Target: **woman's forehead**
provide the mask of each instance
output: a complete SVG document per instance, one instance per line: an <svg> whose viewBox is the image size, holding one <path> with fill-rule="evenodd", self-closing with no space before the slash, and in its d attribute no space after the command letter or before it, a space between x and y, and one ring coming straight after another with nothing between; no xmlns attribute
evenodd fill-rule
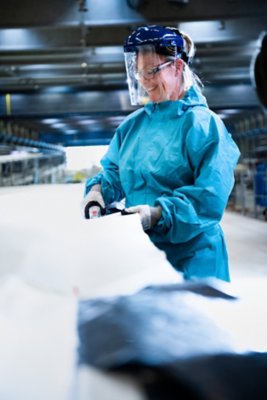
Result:
<svg viewBox="0 0 267 400"><path fill-rule="evenodd" d="M150 64L155 65L153 64L163 61L161 60L165 60L166 57L158 54L154 52L147 52L145 53L139 53L137 57L137 59L138 65L145 64Z"/></svg>

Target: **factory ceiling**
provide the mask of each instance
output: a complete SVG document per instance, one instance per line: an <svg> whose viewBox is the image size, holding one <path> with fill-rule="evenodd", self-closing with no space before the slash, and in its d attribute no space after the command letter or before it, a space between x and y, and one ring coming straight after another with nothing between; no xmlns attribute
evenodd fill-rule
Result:
<svg viewBox="0 0 267 400"><path fill-rule="evenodd" d="M122 46L124 39L137 26L147 23L152 23L176 26L190 34L195 43L197 50L193 66L194 71L199 75L205 85L204 93L211 108L221 115L228 125L233 126L237 122L263 111L254 83L254 61L261 47L261 41L267 30L267 0L223 0L219 2L212 0L86 0L48 0L44 1L24 0L2 0L0 18L0 118L38 132L43 140L56 144L69 145L80 145L108 143L118 125L128 113L134 109L129 102Z"/></svg>

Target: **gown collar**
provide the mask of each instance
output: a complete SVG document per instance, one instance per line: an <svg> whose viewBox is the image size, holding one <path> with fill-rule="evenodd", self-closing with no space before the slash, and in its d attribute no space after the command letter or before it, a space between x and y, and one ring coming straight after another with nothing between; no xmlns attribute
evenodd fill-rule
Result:
<svg viewBox="0 0 267 400"><path fill-rule="evenodd" d="M159 103L151 102L147 103L144 107L145 110L150 117L154 114L158 113L162 113L167 117L173 117L182 115L189 107L200 106L208 107L206 99L197 87L192 86L186 93L182 99L173 101L170 100Z"/></svg>

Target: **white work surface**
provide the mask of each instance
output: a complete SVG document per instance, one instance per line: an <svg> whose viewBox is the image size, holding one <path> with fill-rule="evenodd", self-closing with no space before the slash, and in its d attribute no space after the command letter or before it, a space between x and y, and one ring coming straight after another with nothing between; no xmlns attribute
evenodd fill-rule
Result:
<svg viewBox="0 0 267 400"><path fill-rule="evenodd" d="M132 293L148 284L158 283L181 282L181 277L168 263L163 252L159 251L143 232L137 215L125 216L114 215L96 220L83 220L80 205L83 189L82 185L43 185L0 189L0 236L1 240L0 255L0 399L9 400L25 399L30 400L117 400L122 397L131 400L141 399L142 395L136 385L87 368L76 369L76 350L77 346L76 317L77 298L90 298L107 295ZM250 273L249 281L244 278L240 287L245 295L234 307L222 307L220 301L210 304L200 301L195 305L210 314L219 324L223 321L232 330L237 351L246 349L267 350L267 329L262 306L266 301L266 276L254 276ZM229 245L230 260L238 261L238 269L242 264L242 253L234 254L234 242ZM231 225L230 218L227 214L226 227L226 240ZM258 259L262 261L266 248L263 242ZM234 235L237 235L239 216L235 217ZM235 289L239 282L237 272L234 267ZM258 224L264 233L267 225ZM251 290L256 285L257 295ZM238 236L231 239L238 241ZM241 235L243 228L238 231Z"/></svg>
<svg viewBox="0 0 267 400"><path fill-rule="evenodd" d="M76 333L76 314L77 298L91 298L96 296L132 293L148 284L167 282L180 282L181 278L168 263L163 252L159 251L144 233L137 215L125 216L113 215L97 220L83 220L80 208L83 187L72 185L44 185L40 186L6 188L0 189L0 328L0 399L7 400L25 399L30 400L54 400L77 399L78 391L82 397L84 383L76 384L82 378L75 368L77 340Z"/></svg>
<svg viewBox="0 0 267 400"><path fill-rule="evenodd" d="M165 254L157 249L142 230L138 215L123 216L115 214L96 220L83 220L80 205L82 194L82 187L78 185L44 185L40 186L7 188L0 189L0 224L1 246L0 252L1 268L1 275L13 273L21 277L26 281L40 287L61 293L74 294L87 297L133 291L148 283L167 281L170 279L181 280L179 276L170 266L166 260Z"/></svg>

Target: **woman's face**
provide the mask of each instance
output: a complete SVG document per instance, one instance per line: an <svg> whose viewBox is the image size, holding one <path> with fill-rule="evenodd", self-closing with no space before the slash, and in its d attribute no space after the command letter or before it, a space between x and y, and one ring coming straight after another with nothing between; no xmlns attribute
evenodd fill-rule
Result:
<svg viewBox="0 0 267 400"><path fill-rule="evenodd" d="M146 73L142 74L142 72L150 70L166 62L167 62L166 57L153 53L149 53L141 54L139 53L137 61L137 69L139 73L139 82L148 94L150 101L159 103L168 100L176 100L181 97L182 89L182 80L183 60L178 59L167 65L153 75L152 73L148 78Z"/></svg>

